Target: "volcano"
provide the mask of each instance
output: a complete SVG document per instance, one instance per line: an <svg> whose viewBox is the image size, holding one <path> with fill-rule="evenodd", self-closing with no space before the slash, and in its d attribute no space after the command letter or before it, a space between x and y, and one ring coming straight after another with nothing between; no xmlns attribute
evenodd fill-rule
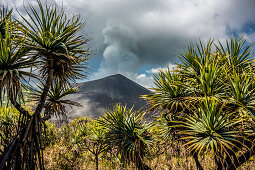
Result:
<svg viewBox="0 0 255 170"><path fill-rule="evenodd" d="M141 108L145 109L146 105L146 101L140 98L141 95L147 94L151 93L151 91L120 74L115 74L117 75L112 75L104 78L92 81L84 82L79 84L78 92L74 94L68 95L67 99L80 103L83 107L73 107L69 112L69 118L84 117L90 117L97 118L102 115L107 111L107 108L112 109L116 103L120 103L127 106L129 108L133 107L134 110L137 110Z"/></svg>

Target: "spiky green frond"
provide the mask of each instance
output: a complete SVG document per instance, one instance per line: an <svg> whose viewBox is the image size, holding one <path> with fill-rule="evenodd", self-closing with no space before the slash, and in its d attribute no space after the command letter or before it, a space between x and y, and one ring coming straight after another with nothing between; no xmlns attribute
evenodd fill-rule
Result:
<svg viewBox="0 0 255 170"><path fill-rule="evenodd" d="M154 93L141 96L143 98L148 100L151 107L151 109L155 110L160 109L168 109L169 111L174 110L179 110L186 106L185 105L182 101L182 97L185 97L185 89L183 86L183 82L184 80L182 76L175 72L172 72L168 69L164 70L160 70L158 74L154 75L154 82L156 86L156 87L152 89Z"/></svg>
<svg viewBox="0 0 255 170"><path fill-rule="evenodd" d="M30 72L29 68L31 68L35 63L33 59L29 55L29 49L28 49L23 46L19 44L17 44L17 31L15 26L10 20L6 19L4 21L5 25L5 29L4 36L0 36L0 99L2 102L2 96L6 93L9 100L13 100L17 98L22 98L22 92L21 90L22 86L25 87L24 82L26 82L27 81L29 77L34 77L34 75Z"/></svg>
<svg viewBox="0 0 255 170"><path fill-rule="evenodd" d="M178 64L178 68L171 72L168 70L161 71L154 76L154 82L157 88L153 88L151 94L142 96L149 101L149 109L159 109L156 111L161 111L161 123L166 127L162 129L164 137L174 137L183 141L187 147L195 157L197 163L197 155L204 152L213 152L216 165L220 167L226 167L231 164L232 167L239 163L238 153L246 152L247 155L255 153L247 148L254 146L254 134L251 132L254 127L255 103L254 88L255 90L254 73L254 65L252 62L251 44L246 45L246 39L239 37L226 42L226 47L219 41L218 45L214 44L210 39L205 46L201 41L195 45L190 45L179 57L182 62ZM177 80L173 80L173 75L180 78Z"/></svg>
<svg viewBox="0 0 255 170"><path fill-rule="evenodd" d="M147 130L149 128L149 124L146 124L143 120L143 113L129 109L118 104L112 109L114 110L109 110L104 116L99 119L100 124L107 129L106 138L106 143L108 147L113 149L117 149L118 153L122 156L123 162L128 163L132 161L139 167L144 166L143 162L143 158L149 145L151 144L152 140Z"/></svg>
<svg viewBox="0 0 255 170"><path fill-rule="evenodd" d="M213 151L214 155L226 153L236 147L244 140L241 136L241 132L238 130L241 123L240 119L232 114L234 113L227 114L223 112L223 106L219 106L219 102L212 98L205 98L200 104L198 108L196 106L193 116L188 117L179 122L178 127L184 128L178 133L183 134L182 140L183 139L187 140L186 144L191 151L192 152L199 152L197 153Z"/></svg>
<svg viewBox="0 0 255 170"><path fill-rule="evenodd" d="M57 79L58 80L55 80L53 84L52 84L48 93L45 105L44 118L47 119L51 118L54 115L58 117L68 118L67 117L67 113L66 106L80 106L82 105L77 102L73 101L67 99L66 97L67 95L76 93L78 89L69 85L64 83L61 81ZM42 94L44 85L44 83L40 82L42 83L38 86L39 90L34 89L32 95L33 100L38 101L38 100Z"/></svg>
<svg viewBox="0 0 255 170"><path fill-rule="evenodd" d="M54 73L53 72L54 77L58 78L64 81L71 80L73 81L77 78L83 76L82 72L84 67L85 62L88 58L89 53L87 45L88 39L83 35L78 35L78 32L84 28L85 24L81 20L79 15L68 18L63 9L59 9L53 5L44 5L38 0L37 1L37 5L39 9L30 4L29 9L25 9L29 19L27 19L21 15L25 23L19 22L20 25L19 30L28 37L24 45L34 51L34 53L37 58L41 63L41 73L44 77L47 75L49 68L49 63L51 60L53 61Z"/></svg>
<svg viewBox="0 0 255 170"><path fill-rule="evenodd" d="M254 74L251 68L249 70L243 73L239 73L234 70L233 70L232 74L228 75L227 76L228 81L226 83L225 87L229 87L229 89L226 95L228 105L229 104L234 108L235 108L237 112L239 112L243 114L248 113L254 118L255 118L255 83Z"/></svg>
<svg viewBox="0 0 255 170"><path fill-rule="evenodd" d="M12 12L12 10L8 10L8 8L2 7L2 9L0 9L0 33L3 38L5 38L6 28L6 21L10 21Z"/></svg>
<svg viewBox="0 0 255 170"><path fill-rule="evenodd" d="M229 40L226 40L226 47L224 47L222 42L218 41L218 45L215 45L215 46L220 54L220 55L225 56L223 55L228 56L227 59L227 61L228 65L234 69L240 70L241 71L251 65L252 58L251 60L250 56L251 57L252 48L251 50L252 43L248 45L246 45L246 43L247 39L243 38L243 36L238 37L240 38L234 38L232 37L229 42Z"/></svg>

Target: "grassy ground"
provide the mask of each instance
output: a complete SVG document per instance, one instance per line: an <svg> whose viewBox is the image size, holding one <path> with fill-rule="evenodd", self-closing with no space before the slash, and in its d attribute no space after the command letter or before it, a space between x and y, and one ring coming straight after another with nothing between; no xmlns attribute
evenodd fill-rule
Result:
<svg viewBox="0 0 255 170"><path fill-rule="evenodd" d="M45 153L46 169L72 169L76 170L80 169L89 170L95 170L95 165L93 160L93 156L86 152L79 156L75 159L67 159L66 157L68 154L65 152L69 152L69 156L72 154L68 149L64 147L55 146L50 148L47 148ZM192 170L196 169L195 163L192 157L187 155L184 155L177 157L172 156L169 154L170 150L165 154L163 154L158 157L151 160L146 160L147 165L153 169L158 170L168 169L179 170ZM135 168L133 164L129 165L125 168L121 168L121 165L118 159L113 157L110 161L110 154L102 156L99 160L99 169L103 170L107 170L118 169L116 170L125 169L130 170ZM215 166L213 161L210 157L199 158L202 160L202 165L205 170L213 170ZM255 163L253 159L252 159L241 166L238 170L255 170Z"/></svg>
<svg viewBox="0 0 255 170"><path fill-rule="evenodd" d="M45 155L46 169L69 169L78 170L82 169L87 170L94 170L95 168L94 158L93 155L84 149L79 148L77 145L68 145L63 139L61 141L51 146L47 147L45 151ZM145 161L147 165L153 169L158 170L166 170L170 169L177 170L192 170L196 169L196 165L193 158L189 154L187 150L181 145L171 147L166 144L160 146L156 145L151 147L151 154L146 157ZM125 169L130 170L135 168L134 164L126 165L124 169L120 161L119 157L114 153L107 152L109 153L102 154L99 159L99 170L110 170L114 169L118 170ZM210 153L208 153L207 156L201 157L199 158L205 170L213 170L215 166L212 157ZM251 170L255 169L255 162L253 157L239 168L239 170L243 170L247 169ZM162 151L155 150L155 148L160 150Z"/></svg>

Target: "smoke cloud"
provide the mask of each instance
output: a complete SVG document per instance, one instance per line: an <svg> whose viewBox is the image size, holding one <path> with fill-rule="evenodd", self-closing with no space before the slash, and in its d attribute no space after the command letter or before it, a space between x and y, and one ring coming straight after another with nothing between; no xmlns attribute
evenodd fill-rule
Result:
<svg viewBox="0 0 255 170"><path fill-rule="evenodd" d="M110 74L121 73L144 85L151 81L151 75L149 71L154 68L164 67L168 64L173 64L178 61L177 55L181 51L191 42L195 42L199 40L206 41L210 38L223 40L228 37L238 34L243 34L251 39L255 37L255 0L249 0L178 0L118 0L54 0L57 4L64 7L69 14L77 14L78 11L82 17L87 20L86 31L92 38L91 47L95 49L94 58L95 64L91 77L92 79L101 78ZM13 4L19 7L23 5L22 0L2 0L2 3ZM145 68L148 68L146 73Z"/></svg>

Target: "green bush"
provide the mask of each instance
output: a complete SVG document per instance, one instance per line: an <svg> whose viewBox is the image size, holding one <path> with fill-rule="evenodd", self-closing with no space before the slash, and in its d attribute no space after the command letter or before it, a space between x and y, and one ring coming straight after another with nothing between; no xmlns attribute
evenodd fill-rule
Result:
<svg viewBox="0 0 255 170"><path fill-rule="evenodd" d="M17 110L13 108L5 106L1 108L0 109L0 149L1 149L0 151L2 154L4 146L7 146L14 138L17 134L18 123L19 119L19 114Z"/></svg>

